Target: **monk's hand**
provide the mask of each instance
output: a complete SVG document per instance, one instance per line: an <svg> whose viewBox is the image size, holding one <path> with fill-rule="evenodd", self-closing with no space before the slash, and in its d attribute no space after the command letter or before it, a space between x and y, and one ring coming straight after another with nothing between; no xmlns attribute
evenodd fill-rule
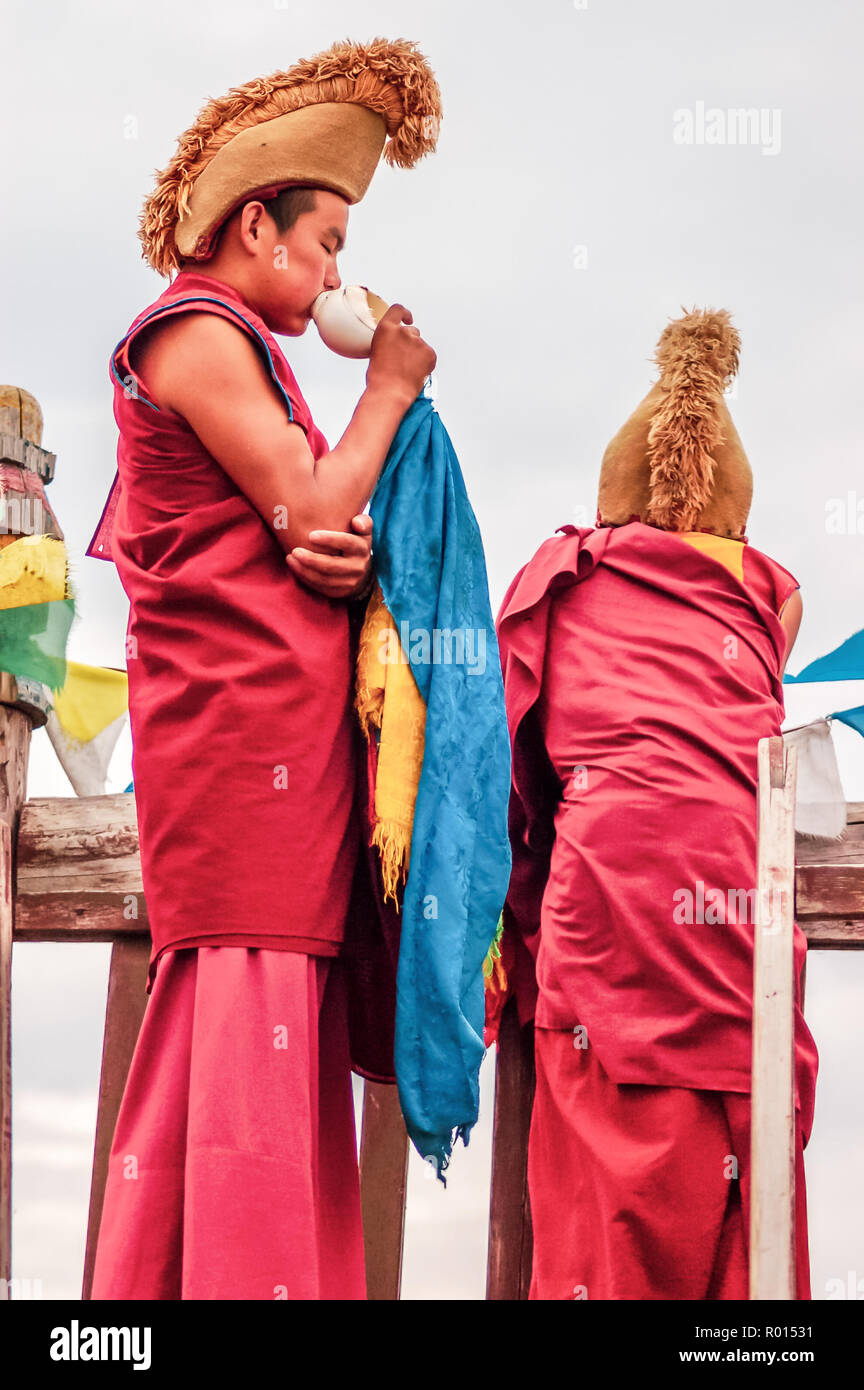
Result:
<svg viewBox="0 0 864 1390"><path fill-rule="evenodd" d="M313 590L333 599L349 599L362 594L371 587L373 575L371 553L373 522L368 514L360 514L351 519L351 533L320 530L309 532L309 547L296 547L286 555L286 562L297 579Z"/></svg>

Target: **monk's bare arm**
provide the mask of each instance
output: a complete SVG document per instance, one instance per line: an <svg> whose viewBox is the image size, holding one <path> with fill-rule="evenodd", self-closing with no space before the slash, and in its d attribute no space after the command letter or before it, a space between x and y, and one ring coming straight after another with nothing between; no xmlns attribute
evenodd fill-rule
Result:
<svg viewBox="0 0 864 1390"><path fill-rule="evenodd" d="M144 383L157 405L180 415L261 514L285 552L306 544L312 530L349 531L351 520L368 502L401 419L434 366L435 355L415 330L401 328L402 306L393 305L379 326L367 375L368 384L337 447L316 462L301 427L289 422L285 405L258 352L244 330L210 313L188 313L165 320L143 341L137 361Z"/></svg>
<svg viewBox="0 0 864 1390"><path fill-rule="evenodd" d="M798 634L802 617L803 607L800 590L795 590L786 603L780 621L786 634L786 651L781 673L781 677L785 672L786 664Z"/></svg>

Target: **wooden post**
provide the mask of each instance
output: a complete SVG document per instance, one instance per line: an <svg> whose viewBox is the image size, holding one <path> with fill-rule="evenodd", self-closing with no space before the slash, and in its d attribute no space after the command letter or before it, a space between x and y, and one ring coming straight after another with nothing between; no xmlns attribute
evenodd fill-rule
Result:
<svg viewBox="0 0 864 1390"><path fill-rule="evenodd" d="M530 1121L535 1085L533 1024L520 1029L515 1003L510 1000L502 1012L496 1063L495 1097L486 1300L527 1300L531 1279L533 1240L527 1182L527 1155Z"/></svg>
<svg viewBox="0 0 864 1390"><path fill-rule="evenodd" d="M43 535L62 540L64 535L45 496L45 486L54 476L56 456L41 447L43 418L39 402L27 391L15 386L0 385L0 549L25 535Z"/></svg>
<svg viewBox="0 0 864 1390"><path fill-rule="evenodd" d="M751 1131L750 1300L795 1300L794 973L793 934L794 917L795 853L794 825L797 749L786 749L780 736L758 740L758 793L757 920L754 931L754 1005Z"/></svg>
<svg viewBox="0 0 864 1390"><path fill-rule="evenodd" d="M146 987L151 941L149 935L115 941L112 950L108 988L101 1071L82 1293L82 1299L90 1299L97 1242L108 1172L108 1161L118 1113L147 1001Z"/></svg>
<svg viewBox="0 0 864 1390"><path fill-rule="evenodd" d="M11 1044L11 965L12 943L12 829L5 818L0 818L0 1147L0 1262L0 1279L7 1281L2 1286L8 1293L11 1276ZM0 720L4 717L0 706Z"/></svg>
<svg viewBox="0 0 864 1390"><path fill-rule="evenodd" d="M368 1301L398 1300L400 1296L409 1142L399 1102L397 1086L367 1081L365 1085L360 1160L360 1184Z"/></svg>
<svg viewBox="0 0 864 1390"><path fill-rule="evenodd" d="M0 844L0 1279L11 1280L11 1174L12 1152L11 1119L11 978L15 868L14 853L20 809L26 799L26 781L32 720L23 710L5 702L5 697L12 695L16 682L6 674L5 680L0 678Z"/></svg>
<svg viewBox="0 0 864 1390"><path fill-rule="evenodd" d="M14 854L20 810L25 800L31 729L47 722L47 709L42 686L31 680L18 680L4 666L4 653L0 649L0 1278L8 1292L11 1273L11 966L13 934ZM42 413L37 400L27 392L13 386L0 386L0 551L26 532L42 533L46 524L55 535L59 530L44 502L43 480L53 476L54 456L41 449ZM29 498L37 501L35 519L22 504ZM25 526L25 515L32 524Z"/></svg>

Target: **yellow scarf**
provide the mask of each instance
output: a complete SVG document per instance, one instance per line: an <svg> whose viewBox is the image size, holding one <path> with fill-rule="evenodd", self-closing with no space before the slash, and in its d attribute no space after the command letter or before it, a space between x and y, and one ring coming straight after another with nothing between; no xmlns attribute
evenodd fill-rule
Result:
<svg viewBox="0 0 864 1390"><path fill-rule="evenodd" d="M375 789L372 844L379 848L386 901L391 896L398 907L397 884L406 882L409 866L414 810L424 755L426 708L406 655L402 650L394 619L385 605L380 585L376 584L368 603L358 651L355 707L368 743L376 729L380 731Z"/></svg>
<svg viewBox="0 0 864 1390"><path fill-rule="evenodd" d="M372 844L378 848L381 860L385 902L391 896L398 907L397 885L406 881L409 867L414 810L422 767L425 742L426 707L400 643L393 618L385 604L380 586L376 584L369 599L358 648L355 707L368 743L373 738L373 730L380 730L374 804ZM501 957L502 917L482 970L487 990L502 995L507 994L507 977Z"/></svg>

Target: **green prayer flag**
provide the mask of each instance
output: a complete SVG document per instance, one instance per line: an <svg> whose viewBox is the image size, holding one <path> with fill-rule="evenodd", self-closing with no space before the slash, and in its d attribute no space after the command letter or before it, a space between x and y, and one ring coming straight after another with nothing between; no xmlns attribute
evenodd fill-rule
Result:
<svg viewBox="0 0 864 1390"><path fill-rule="evenodd" d="M66 682L66 646L69 632L76 612L74 597L50 602L0 610L0 670L41 682L56 694Z"/></svg>

